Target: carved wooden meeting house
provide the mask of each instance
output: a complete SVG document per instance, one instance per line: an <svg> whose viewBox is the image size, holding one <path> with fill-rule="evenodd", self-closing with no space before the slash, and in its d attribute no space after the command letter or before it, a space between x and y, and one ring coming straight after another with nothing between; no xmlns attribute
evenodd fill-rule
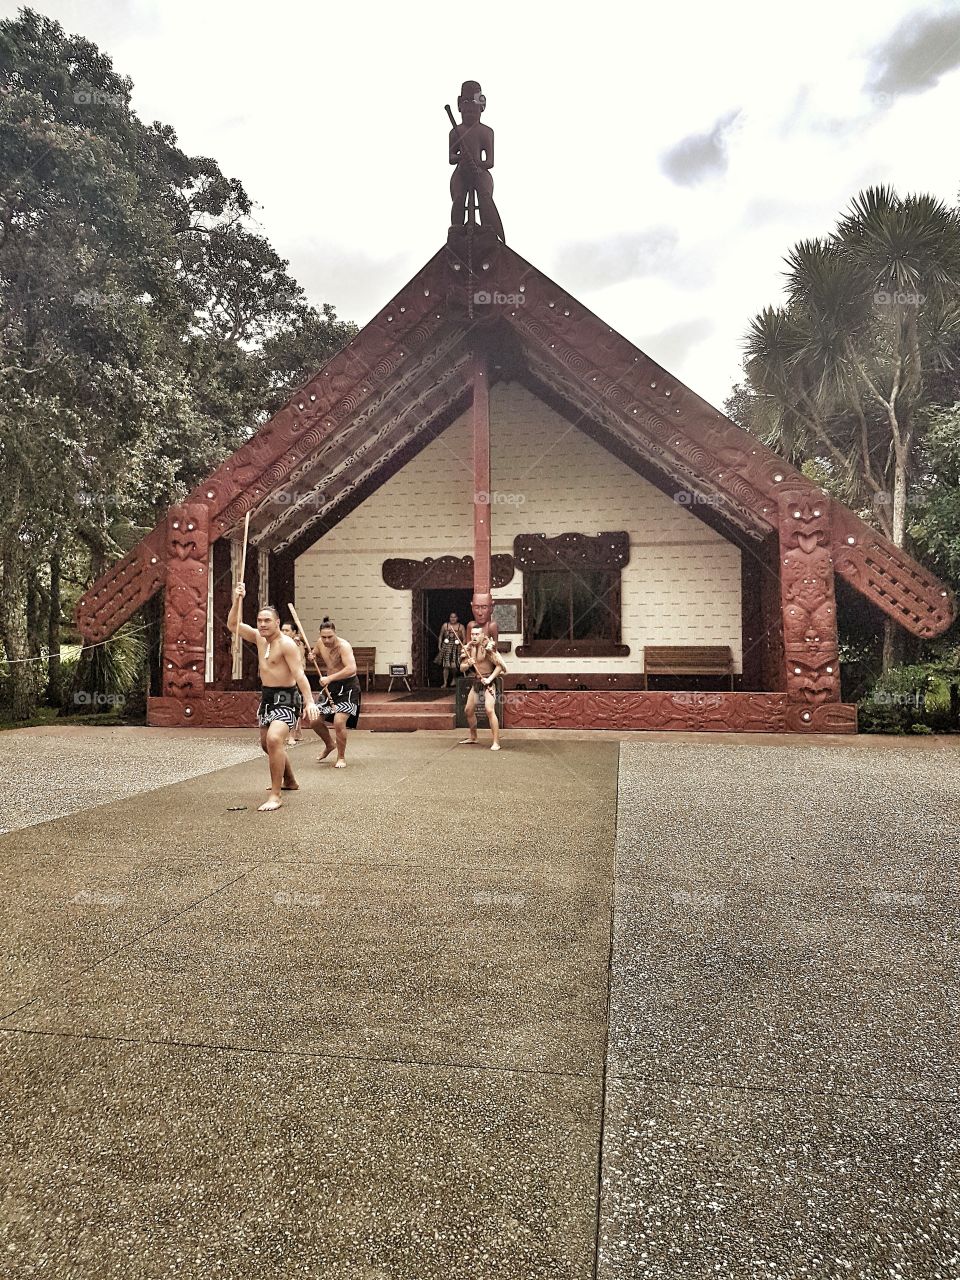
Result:
<svg viewBox="0 0 960 1280"><path fill-rule="evenodd" d="M251 512L245 619L253 624L259 603L275 603L285 621L292 601L312 636L327 613L354 646L371 652L374 688L386 689L392 668L404 667L415 687L440 683L435 634L450 612L496 622L507 668L505 726L854 733L857 709L841 702L835 583L839 577L917 637L934 638L951 624L955 607L949 591L920 565L658 365L506 244L492 195L493 133L479 118L485 104L478 84L465 83L450 138L453 208L447 243L344 349L314 375L277 414L166 515L166 519L90 588L77 612L86 642L104 641L137 610L155 599L163 629L156 693L148 702L150 724L223 726L255 723L257 676L253 647L234 660L226 624L245 513Z"/></svg>

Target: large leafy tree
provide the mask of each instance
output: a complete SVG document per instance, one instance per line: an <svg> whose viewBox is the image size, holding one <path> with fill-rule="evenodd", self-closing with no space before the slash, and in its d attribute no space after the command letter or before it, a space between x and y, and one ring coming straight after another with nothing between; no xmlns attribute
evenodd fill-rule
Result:
<svg viewBox="0 0 960 1280"><path fill-rule="evenodd" d="M784 306L762 310L749 327L745 367L747 382L731 403L741 420L795 462L818 468L839 497L864 511L897 546L907 546L910 498L923 465L923 436L931 407L952 401L960 364L960 218L955 210L927 195L900 197L890 188L877 186L858 195L830 238L799 242L787 256L787 300ZM885 635L885 666L896 659L898 634L891 623Z"/></svg>
<svg viewBox="0 0 960 1280"><path fill-rule="evenodd" d="M0 510L0 639L10 665L15 716L31 714L40 683L37 663L28 662L43 640L58 648L60 573L65 562L79 578L95 574L265 418L291 388L346 342L356 328L310 306L278 255L252 225L251 202L240 182L223 175L213 159L186 156L169 126L142 123L130 106L131 84L96 46L28 8L0 25L0 464L5 494Z"/></svg>

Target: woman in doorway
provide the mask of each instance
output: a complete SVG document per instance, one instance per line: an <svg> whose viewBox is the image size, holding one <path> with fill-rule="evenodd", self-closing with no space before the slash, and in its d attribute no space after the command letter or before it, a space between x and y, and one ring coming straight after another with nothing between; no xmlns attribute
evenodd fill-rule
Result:
<svg viewBox="0 0 960 1280"><path fill-rule="evenodd" d="M456 613L452 611L447 622L442 625L439 635L439 650L438 655L443 671L443 688L453 687L459 672L460 655L466 642L466 632L464 626L460 624Z"/></svg>

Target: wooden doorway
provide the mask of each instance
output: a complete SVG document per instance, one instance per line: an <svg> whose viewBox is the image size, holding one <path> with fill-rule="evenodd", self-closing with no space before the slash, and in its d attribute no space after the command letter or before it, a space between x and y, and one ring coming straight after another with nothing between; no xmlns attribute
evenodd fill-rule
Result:
<svg viewBox="0 0 960 1280"><path fill-rule="evenodd" d="M434 662L439 646L439 630L452 613L456 613L460 622L465 626L471 619L472 588L428 588L413 590L413 600L412 677L416 688L440 687L443 682L442 668Z"/></svg>

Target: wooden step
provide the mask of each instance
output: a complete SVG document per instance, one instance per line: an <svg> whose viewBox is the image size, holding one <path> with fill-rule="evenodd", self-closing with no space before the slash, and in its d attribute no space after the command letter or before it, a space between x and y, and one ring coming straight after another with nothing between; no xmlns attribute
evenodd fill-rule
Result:
<svg viewBox="0 0 960 1280"><path fill-rule="evenodd" d="M375 731L393 731L400 732L422 729L426 730L455 729L455 715L453 710L439 711L427 704L421 707L408 703L402 712L398 708L387 712L382 705L371 711L362 711L358 728Z"/></svg>

